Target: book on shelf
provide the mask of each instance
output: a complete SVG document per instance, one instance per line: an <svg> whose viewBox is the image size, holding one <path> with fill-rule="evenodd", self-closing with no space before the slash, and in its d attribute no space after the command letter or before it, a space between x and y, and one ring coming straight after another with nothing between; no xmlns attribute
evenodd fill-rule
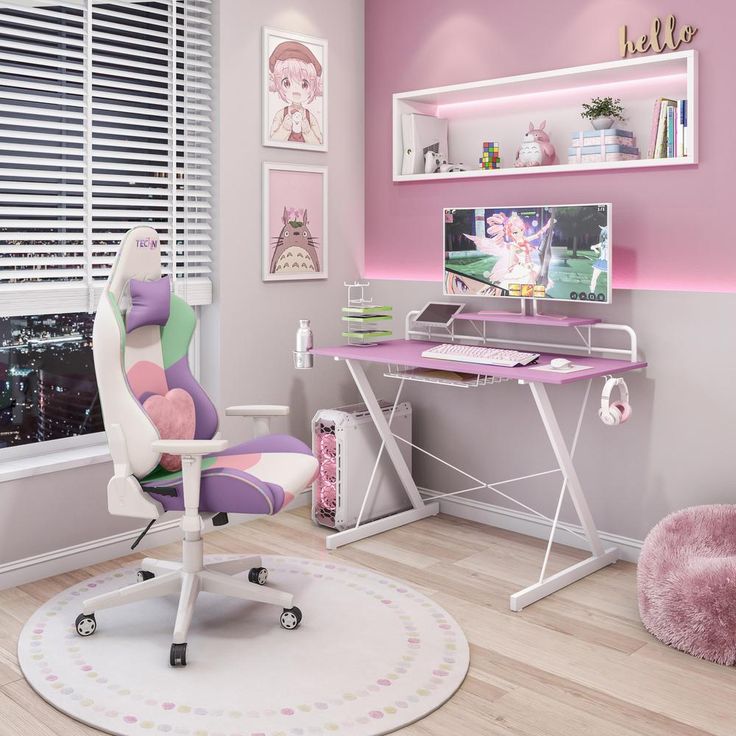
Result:
<svg viewBox="0 0 736 736"><path fill-rule="evenodd" d="M353 314L379 314L385 312L391 312L393 307L389 306L371 305L365 306L347 306L342 308L342 312Z"/></svg>
<svg viewBox="0 0 736 736"><path fill-rule="evenodd" d="M687 155L687 100L675 100L667 98L659 98L654 102L650 135L650 140L647 154L649 158L673 158Z"/></svg>

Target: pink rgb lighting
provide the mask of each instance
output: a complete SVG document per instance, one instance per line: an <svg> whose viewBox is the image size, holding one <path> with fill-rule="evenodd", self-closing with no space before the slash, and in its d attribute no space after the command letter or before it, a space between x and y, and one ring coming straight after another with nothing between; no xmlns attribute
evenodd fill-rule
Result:
<svg viewBox="0 0 736 736"><path fill-rule="evenodd" d="M439 298L443 270L441 213L445 207L602 201L613 203L613 288L736 293L736 256L729 226L736 170L728 141L728 127L736 118L736 96L727 92L733 88L733 64L727 63L736 16L736 3L650 0L529 0L515 12L501 12L486 0L463 0L459 4L440 0L372 0L365 5L365 278L433 282ZM698 52L693 108L697 118L697 164L546 173L542 175L459 178L436 181L392 181L392 98L397 92L425 89L429 112L452 118L474 136L467 150L480 151L482 140L493 140L495 116L512 119L510 87L499 86L453 96L455 105L435 105L441 100L431 90L474 80L490 80L604 63L620 59L617 29L624 19L632 34L647 32L653 17L671 13L702 29L687 48ZM635 130L640 150L647 151L651 128L640 112L660 96L684 97L685 81L671 77L684 69L674 64L636 72L642 81L618 84L601 76L589 96L620 96L625 107L635 99L637 106ZM534 96L530 105L518 105L543 120L549 108L567 108L565 116L580 102L548 87L575 84L575 73L561 80L523 84ZM504 167L516 153L515 140L500 151ZM461 102L469 97L501 95L496 101ZM587 86L597 79L582 72L578 81ZM549 124L560 135L553 110ZM662 90L651 75L661 76ZM474 116L483 124L473 127Z"/></svg>
<svg viewBox="0 0 736 736"><path fill-rule="evenodd" d="M436 116L451 118L453 112L475 111L481 109L492 107L510 105L518 105L519 97L526 101L538 101L553 100L557 101L573 99L577 102L581 95L592 96L614 95L616 90L634 88L641 94L650 91L657 92L663 86L677 82L681 82L683 96L685 95L687 78L686 74L673 74L639 79L561 88L550 89L512 95L496 96L481 99L453 102L436 105ZM621 95L626 93L622 90Z"/></svg>

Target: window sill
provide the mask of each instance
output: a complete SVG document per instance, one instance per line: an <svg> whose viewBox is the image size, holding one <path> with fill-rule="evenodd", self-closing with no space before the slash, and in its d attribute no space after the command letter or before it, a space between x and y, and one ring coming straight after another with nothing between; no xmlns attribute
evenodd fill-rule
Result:
<svg viewBox="0 0 736 736"><path fill-rule="evenodd" d="M98 464L111 461L108 447L106 443L65 450L4 461L0 463L0 482L12 481L44 474Z"/></svg>

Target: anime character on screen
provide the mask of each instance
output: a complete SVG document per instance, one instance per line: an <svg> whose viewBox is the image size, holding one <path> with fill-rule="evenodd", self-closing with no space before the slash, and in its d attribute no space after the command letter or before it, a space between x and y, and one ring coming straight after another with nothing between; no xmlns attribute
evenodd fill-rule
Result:
<svg viewBox="0 0 736 736"><path fill-rule="evenodd" d="M316 115L312 114L308 106L318 97L322 96L322 67L312 51L299 41L284 41L276 46L269 58L269 91L277 93L281 100L287 104L275 113L271 123L269 136L272 141L285 141L318 145L323 143L322 132Z"/></svg>
<svg viewBox="0 0 736 736"><path fill-rule="evenodd" d="M504 296L503 290L497 286L487 284L472 278L472 277L449 270L445 270L445 288L444 293L450 295L483 296Z"/></svg>
<svg viewBox="0 0 736 736"><path fill-rule="evenodd" d="M536 232L527 236L525 222L515 211L508 217L502 213L497 213L488 218L488 238L466 234L465 237L473 241L480 252L499 257L491 271L483 275L506 290L510 284L535 284L542 270L538 247L533 246L531 242L538 239L555 223L552 218Z"/></svg>
<svg viewBox="0 0 736 736"><path fill-rule="evenodd" d="M599 226L600 230L600 241L590 248L598 254L598 258L593 264L593 270L590 288L590 292L595 292L598 279L601 273L608 273L608 226Z"/></svg>

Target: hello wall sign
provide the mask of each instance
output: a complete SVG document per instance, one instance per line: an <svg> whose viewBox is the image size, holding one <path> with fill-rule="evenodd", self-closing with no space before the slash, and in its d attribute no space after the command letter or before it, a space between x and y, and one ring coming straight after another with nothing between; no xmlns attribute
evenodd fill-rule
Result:
<svg viewBox="0 0 736 736"><path fill-rule="evenodd" d="M663 24L659 17L653 18L649 34L644 34L633 40L628 40L628 29L626 25L619 27L619 46L621 58L639 53L644 53L651 50L656 53L660 53L667 49L675 51L683 44L690 43L697 32L697 28L691 25L684 25L678 32L676 19L674 15L668 15Z"/></svg>

